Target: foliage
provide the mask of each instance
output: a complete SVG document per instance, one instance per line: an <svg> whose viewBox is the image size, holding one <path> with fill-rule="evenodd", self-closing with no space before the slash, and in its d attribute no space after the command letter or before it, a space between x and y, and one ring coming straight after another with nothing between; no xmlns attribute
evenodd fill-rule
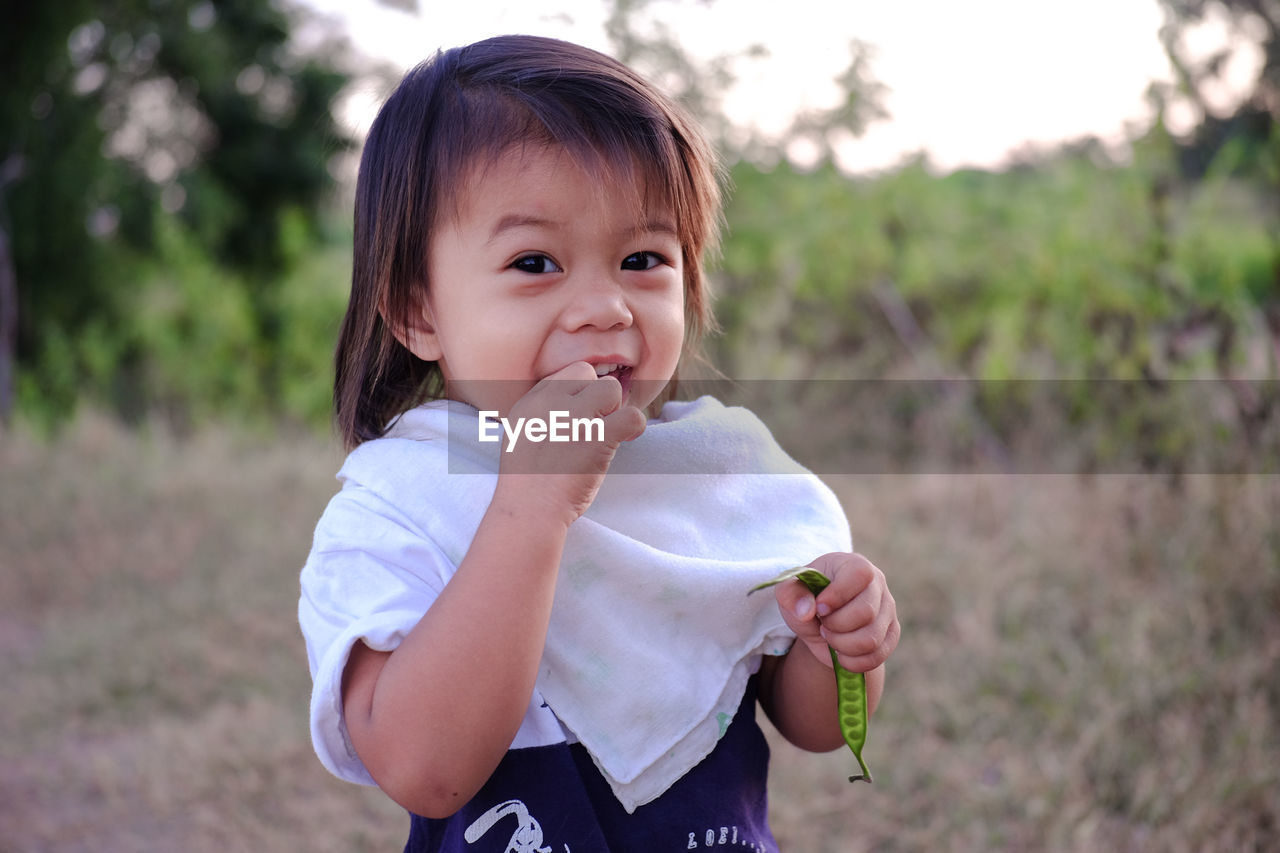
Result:
<svg viewBox="0 0 1280 853"><path fill-rule="evenodd" d="M1133 143L1131 163L1113 163L1094 143L1071 146L999 173L968 171L936 176L922 159L876 178L851 179L828 165L805 171L784 163L768 171L748 161L737 164L728 216L731 232L719 271L717 312L726 333L715 343L714 359L731 377L804 379L965 378L982 381L976 427L1006 437L1063 427L1027 419L1029 402L1009 399L1013 394L1034 395L1045 418L1102 425L1097 447L1085 448L1082 464L1093 465L1122 445L1148 444L1145 466L1166 469L1219 464L1186 459L1190 445L1209 450L1193 431L1224 428L1240 435L1236 456L1256 451L1280 416L1276 358L1280 353L1280 209L1253 181L1217 165L1198 181L1177 174L1176 146L1158 127ZM1187 410L1207 386L1183 380L1213 380L1229 392L1214 421L1187 422ZM1129 396L1102 393L1100 383L1129 383Z"/></svg>
<svg viewBox="0 0 1280 853"><path fill-rule="evenodd" d="M1148 374L1185 375L1205 368L1202 349L1172 339L1199 318L1212 315L1249 323L1274 292L1270 230L1276 215L1248 184L1225 175L1175 186L1146 141L1138 143L1133 165L1098 165L1089 151L1067 151L1042 162L1001 173L968 171L937 178L922 160L875 179L851 180L828 167L808 172L784 164L766 173L746 162L733 170L735 190L728 213L731 229L721 268L721 319L729 329L721 354L743 372L774 372L751 361L772 349L818 353L829 371L832 353L862 361L876 375L923 342L903 341L887 319L877 296L889 290L901 294L943 363L981 378L1048 376L1138 378ZM1233 350L1225 368L1243 368L1244 352ZM792 365L791 372L803 376L810 365ZM763 342L761 323L771 327Z"/></svg>
<svg viewBox="0 0 1280 853"><path fill-rule="evenodd" d="M189 386L185 395L204 407L224 398L229 387L263 384L268 404L273 393L275 354L285 321L278 311L277 279L319 235L332 184L328 161L352 145L336 128L330 106L348 77L333 66L335 48L322 58L301 52L290 40L290 18L268 0L117 0L111 3L24 4L2 38L6 77L20 82L0 95L0 137L6 144L0 199L0 229L12 251L0 271L16 284L16 339L0 350L0 362L16 356L24 388L22 405L56 420L84 393L103 398L126 415L161 402L139 378L151 371L187 370L182 346L154 349L154 268L191 244L208 260L205 281L227 278L226 303L216 290L173 276L165 301L214 296L214 303L191 303L174 310L215 318L205 337L224 330L220 321L240 314L224 355L231 356L236 344L251 340L260 375ZM235 357L204 368L211 373L243 369ZM111 361L120 368L107 378L100 369ZM0 416L5 413L6 389L0 387ZM15 306L0 302L9 323Z"/></svg>
<svg viewBox="0 0 1280 853"><path fill-rule="evenodd" d="M1280 163L1275 134L1280 118L1280 4L1274 0L1159 0L1166 20L1159 35L1178 78L1173 91L1157 91L1157 98L1163 102L1179 97L1188 100L1201 119L1185 152L1184 164L1192 171L1201 170L1225 145L1243 142L1250 151L1253 166L1269 171L1273 183L1280 178L1274 168ZM1239 102L1226 112L1211 105L1208 90L1222 85L1231 62L1248 49L1254 49L1263 59L1246 91L1239 93ZM1197 28L1216 23L1226 36L1222 43L1208 56L1197 56L1188 48L1187 35Z"/></svg>

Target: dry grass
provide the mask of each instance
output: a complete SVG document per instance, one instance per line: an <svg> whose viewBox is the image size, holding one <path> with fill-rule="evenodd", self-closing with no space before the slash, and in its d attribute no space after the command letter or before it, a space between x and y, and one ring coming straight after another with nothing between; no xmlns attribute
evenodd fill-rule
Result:
<svg viewBox="0 0 1280 853"><path fill-rule="evenodd" d="M889 571L906 629L866 751L876 785L848 785L849 755L810 756L777 745L773 781L774 827L786 850L1263 850L1280 843L1280 478L1188 478L1177 491L1149 477L853 477L835 483L849 511L859 546ZM0 436L0 665L6 693L0 724L0 850L398 850L407 821L382 795L332 780L313 757L306 733L307 671L295 618L297 572L340 458L332 447L305 436L261 440L220 429L177 442L157 433L146 439L90 417L51 446L17 433Z"/></svg>
<svg viewBox="0 0 1280 853"><path fill-rule="evenodd" d="M775 769L776 831L796 850L1264 850L1280 842L1280 478L1187 479L1179 492L1152 478L996 477L853 478L836 484L853 522L858 546L889 569L906 628L866 750L877 785L848 787L826 760L780 751Z"/></svg>
<svg viewBox="0 0 1280 853"><path fill-rule="evenodd" d="M297 576L316 518L333 490L338 456L332 448L308 438L276 439L267 447L250 437L211 431L183 442L130 435L103 421L87 420L52 447L12 434L0 440L0 603L0 668L7 691L0 735L0 846L6 850L229 851L400 849L408 821L378 792L350 786L329 777L311 753L306 724L307 664L296 620Z"/></svg>

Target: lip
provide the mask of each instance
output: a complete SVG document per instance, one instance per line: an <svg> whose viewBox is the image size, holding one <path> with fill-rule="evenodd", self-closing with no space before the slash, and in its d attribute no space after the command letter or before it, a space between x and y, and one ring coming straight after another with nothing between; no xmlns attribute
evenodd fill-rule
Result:
<svg viewBox="0 0 1280 853"><path fill-rule="evenodd" d="M603 356L594 356L581 359L595 367L602 364L616 364L625 367L634 368L634 360L617 354L612 354Z"/></svg>

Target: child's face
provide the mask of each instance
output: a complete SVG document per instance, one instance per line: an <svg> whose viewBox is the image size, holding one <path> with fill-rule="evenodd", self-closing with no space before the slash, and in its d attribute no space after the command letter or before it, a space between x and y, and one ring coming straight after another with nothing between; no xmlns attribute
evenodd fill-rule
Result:
<svg viewBox="0 0 1280 853"><path fill-rule="evenodd" d="M472 178L456 219L445 214L429 241L428 293L416 326L407 331L405 343L422 359L438 362L452 396L479 408L504 412L537 382L576 361L586 361L601 370L610 366L624 388L624 402L644 409L674 375L684 340L684 283L681 248L672 211L640 208L638 184L602 187L558 148L540 147L515 151ZM472 382L468 380L515 380L503 382Z"/></svg>

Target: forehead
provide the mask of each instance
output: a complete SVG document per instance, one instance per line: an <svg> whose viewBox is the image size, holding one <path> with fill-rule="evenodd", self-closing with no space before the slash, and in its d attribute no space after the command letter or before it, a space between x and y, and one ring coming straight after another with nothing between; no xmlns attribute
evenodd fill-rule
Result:
<svg viewBox="0 0 1280 853"><path fill-rule="evenodd" d="M475 160L463 173L451 205L454 222L499 219L514 216L531 216L554 213L563 218L596 219L631 223L633 228L642 224L660 225L664 230L680 231L670 196L663 190L664 182L642 169L632 158L618 163L596 152L583 156L558 145L514 145L495 155Z"/></svg>

